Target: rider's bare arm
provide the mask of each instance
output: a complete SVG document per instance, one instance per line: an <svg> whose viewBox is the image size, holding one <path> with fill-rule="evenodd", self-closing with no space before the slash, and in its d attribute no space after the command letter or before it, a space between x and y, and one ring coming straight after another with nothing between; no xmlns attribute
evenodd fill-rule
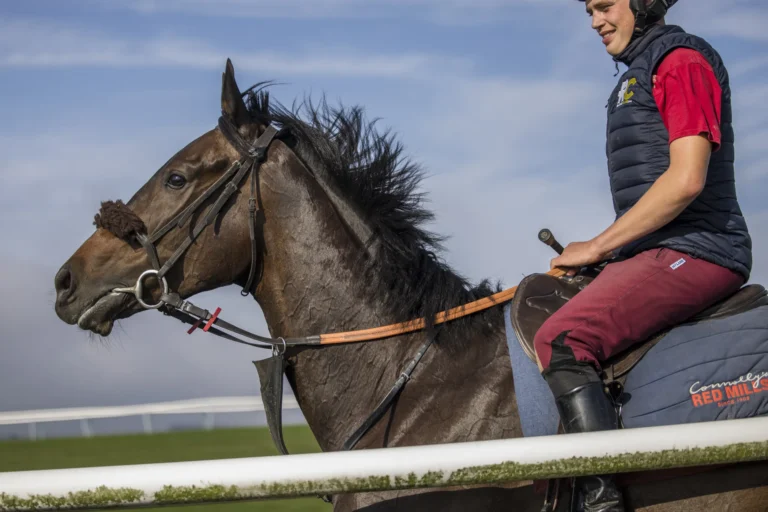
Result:
<svg viewBox="0 0 768 512"><path fill-rule="evenodd" d="M670 167L651 187L637 203L630 210L594 239L594 244L599 252L607 253L636 240L663 227L683 211L702 191L706 181L708 164L711 153L711 144L706 136L696 135L677 139L670 144Z"/></svg>

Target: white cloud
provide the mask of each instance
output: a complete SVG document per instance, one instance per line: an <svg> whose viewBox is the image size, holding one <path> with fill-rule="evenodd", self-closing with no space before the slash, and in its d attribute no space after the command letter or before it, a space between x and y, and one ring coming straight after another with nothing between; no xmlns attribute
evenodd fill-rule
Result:
<svg viewBox="0 0 768 512"><path fill-rule="evenodd" d="M445 24L469 24L497 22L516 13L525 15L544 6L558 6L561 0L344 0L134 0L119 0L107 2L103 0L91 0L87 2L111 9L125 9L148 15L163 13L181 13L201 16L308 19L325 18L356 18L423 19Z"/></svg>
<svg viewBox="0 0 768 512"><path fill-rule="evenodd" d="M568 9L578 10L579 6L572 0L432 0L111 0L83 0L103 8L128 10L148 15L167 13L182 13L190 15L223 17L284 18L366 18L389 19L420 19L445 24L464 24L495 23L513 18L532 18L544 15L549 17L549 24L558 23ZM768 23L768 10L757 0L696 0L689 2L679 2L668 14L669 22L695 27L698 32L709 35L722 35L747 40L768 41L768 33L763 29Z"/></svg>
<svg viewBox="0 0 768 512"><path fill-rule="evenodd" d="M747 58L736 62L730 67L729 71L732 76L742 76L759 70L768 67L768 57L760 55L762 56Z"/></svg>
<svg viewBox="0 0 768 512"><path fill-rule="evenodd" d="M562 167L574 151L584 152L579 148L591 145L596 152L602 151L601 141L604 121L592 113L602 111L602 95L594 83L572 79L567 81L558 78L520 79L501 77L490 79L463 77L444 82L432 98L428 107L431 112L424 120L419 122L423 148L437 160L430 166L442 176L449 174L470 174L476 178L503 180L540 173L562 176L570 172Z"/></svg>
<svg viewBox="0 0 768 512"><path fill-rule="evenodd" d="M4 184L14 186L40 185L52 178L79 182L83 180L91 181L107 175L112 179L123 179L129 172L121 162L125 155L138 155L136 165L148 164L149 157L146 153L146 143L150 141L139 134L129 140L117 139L94 133L84 128L75 128L68 132L39 133L31 136L23 135L0 135L0 152L5 162L0 171ZM83 148L88 147L88 159L82 162Z"/></svg>
<svg viewBox="0 0 768 512"><path fill-rule="evenodd" d="M724 7L723 2L717 2L701 3L697 2L687 8L691 10L691 19L701 25L700 32L707 35L724 36L759 42L768 42L768 32L764 29L768 24L768 9L764 6L758 7L753 3L746 7L743 2L734 2Z"/></svg>
<svg viewBox="0 0 768 512"><path fill-rule="evenodd" d="M768 157L765 156L761 159L754 160L748 162L740 172L740 175L744 177L747 180L753 181L758 180L762 180L768 177Z"/></svg>
<svg viewBox="0 0 768 512"><path fill-rule="evenodd" d="M685 29L704 37L715 36L725 36L731 38L759 42L768 41L768 35L764 28L768 22L768 9L762 0L730 0L726 2L719 0L695 0L693 1L680 1L671 9L667 17L668 23L681 25Z"/></svg>
<svg viewBox="0 0 768 512"><path fill-rule="evenodd" d="M764 110L761 114L754 115L751 119L751 123L746 123L743 128L737 124L739 137L736 149L738 176L742 176L747 180L753 181L765 179L768 175L768 142L768 131L765 127L768 120L768 110Z"/></svg>
<svg viewBox="0 0 768 512"><path fill-rule="evenodd" d="M350 48L327 48L317 47L298 54L290 54L269 50L247 52L229 51L217 48L204 41L174 37L154 38L147 40L121 40L105 34L76 27L26 20L0 21L0 67L13 68L108 67L124 68L147 67L174 67L190 69L210 69L221 70L227 58L231 58L238 69L278 74L371 77L410 77L428 74L433 68L460 65L456 60L417 53L378 55L366 53Z"/></svg>
<svg viewBox="0 0 768 512"><path fill-rule="evenodd" d="M755 134L763 131L768 123L768 104L762 99L768 97L768 85L758 84L746 84L732 91L733 95L734 118L735 128L737 135L752 138Z"/></svg>
<svg viewBox="0 0 768 512"><path fill-rule="evenodd" d="M149 128L141 133L132 133L121 139L113 124L111 133L97 133L94 128L69 122L61 129L56 131L57 124L51 124L48 131L41 131L33 135L0 136L0 176L4 184L0 191L0 215L3 219L3 231L15 242L2 245L0 255L45 265L55 261L60 265L71 254L80 242L93 231L92 221L101 201L109 199L128 199L170 156L168 145L181 142L178 135L189 131L171 127Z"/></svg>

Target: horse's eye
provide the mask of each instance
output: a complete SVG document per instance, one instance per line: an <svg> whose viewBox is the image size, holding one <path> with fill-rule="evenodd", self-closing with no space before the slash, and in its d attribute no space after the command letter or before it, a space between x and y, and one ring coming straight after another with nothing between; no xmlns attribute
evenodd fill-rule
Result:
<svg viewBox="0 0 768 512"><path fill-rule="evenodd" d="M174 173L170 175L167 181L167 185L171 188L175 189L179 189L183 187L186 183L186 178L179 174Z"/></svg>

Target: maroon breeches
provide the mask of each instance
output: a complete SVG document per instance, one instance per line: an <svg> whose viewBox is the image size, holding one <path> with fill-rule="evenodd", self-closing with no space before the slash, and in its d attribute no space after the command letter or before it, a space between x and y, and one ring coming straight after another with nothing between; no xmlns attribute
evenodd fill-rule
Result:
<svg viewBox="0 0 768 512"><path fill-rule="evenodd" d="M601 362L664 329L682 322L738 290L744 282L744 276L728 269L667 248L644 251L623 261L608 264L600 274L583 290L576 295L546 321L535 335L535 349L544 370L550 366L553 342L563 331L568 331L562 343L571 349L576 360L593 363L599 371Z"/></svg>

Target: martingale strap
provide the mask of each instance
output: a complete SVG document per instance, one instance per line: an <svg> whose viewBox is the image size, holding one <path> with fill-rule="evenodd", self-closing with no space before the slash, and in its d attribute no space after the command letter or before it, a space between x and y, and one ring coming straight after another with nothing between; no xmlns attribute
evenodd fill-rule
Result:
<svg viewBox="0 0 768 512"><path fill-rule="evenodd" d="M272 357L254 362L259 376L261 396L269 430L274 443L280 453L284 455L288 454L284 441L282 426L283 375L287 364L284 357L284 352L275 351ZM370 414L350 436L342 447L342 451L352 450L360 440L383 416L410 379L415 369L434 341L434 335L430 335L403 370L390 390Z"/></svg>
<svg viewBox="0 0 768 512"><path fill-rule="evenodd" d="M434 336L429 336L419 349L414 357L402 372L389 392L374 410L344 444L342 450L346 451L354 448L365 433L377 423L388 409L405 385L410 379L413 372L424 355L432 344L434 340Z"/></svg>

